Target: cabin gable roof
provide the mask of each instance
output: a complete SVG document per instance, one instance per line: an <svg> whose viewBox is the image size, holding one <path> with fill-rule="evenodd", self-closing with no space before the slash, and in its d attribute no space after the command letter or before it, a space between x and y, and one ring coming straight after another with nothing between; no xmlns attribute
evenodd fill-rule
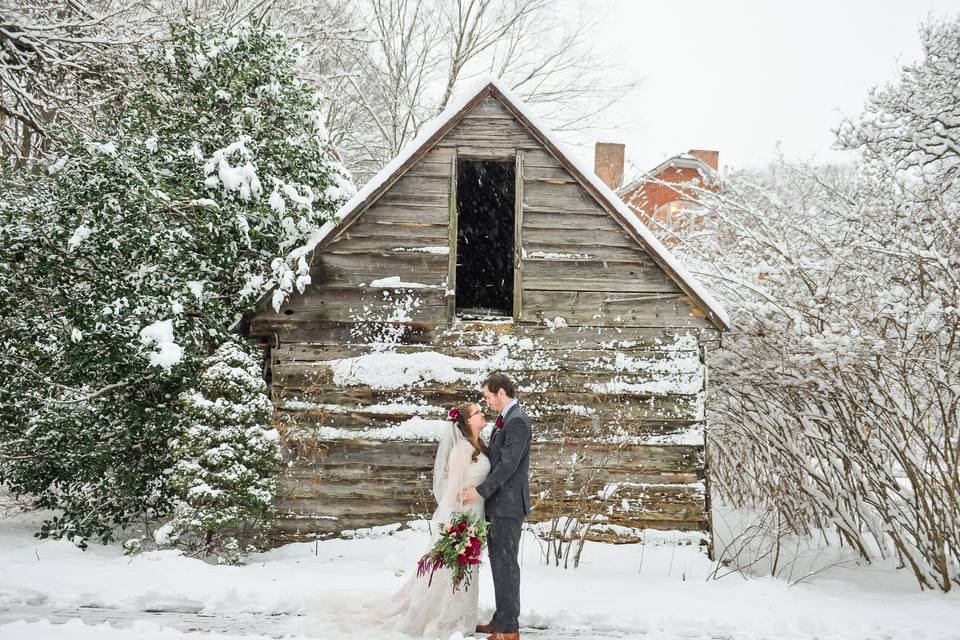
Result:
<svg viewBox="0 0 960 640"><path fill-rule="evenodd" d="M728 314L699 281L692 276L613 191L589 170L577 163L573 156L563 150L564 145L536 118L525 104L497 79L487 79L474 91L466 92L456 99L390 162L373 177L346 203L338 210L334 221L327 222L311 236L307 243L295 251L293 257L305 257L312 264L312 256L326 247L348 228L416 163L422 158L479 104L488 97L494 97L548 150L577 181L654 260L660 267L684 292L714 325L721 330L728 330L730 326ZM261 309L270 294L268 290L257 304Z"/></svg>

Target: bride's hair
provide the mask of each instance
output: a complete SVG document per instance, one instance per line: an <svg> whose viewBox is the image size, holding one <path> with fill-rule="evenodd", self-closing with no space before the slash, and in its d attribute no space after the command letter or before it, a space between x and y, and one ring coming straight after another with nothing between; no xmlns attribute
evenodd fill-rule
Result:
<svg viewBox="0 0 960 640"><path fill-rule="evenodd" d="M474 403L465 403L456 407L451 411L449 416L466 440L472 443L474 450L471 459L472 462L476 462L480 453L488 454L488 450L486 444L478 436L476 444L473 443L472 436L467 421L476 412L480 411L479 407Z"/></svg>

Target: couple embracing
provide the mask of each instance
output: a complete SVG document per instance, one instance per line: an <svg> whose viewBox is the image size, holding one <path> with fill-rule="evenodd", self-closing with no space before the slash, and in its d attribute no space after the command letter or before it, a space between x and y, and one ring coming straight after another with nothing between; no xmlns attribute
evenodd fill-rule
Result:
<svg viewBox="0 0 960 640"><path fill-rule="evenodd" d="M433 491L438 505L431 519L431 549L454 514L467 514L479 522L486 522L487 549L495 591L496 610L490 623L478 624L478 564L466 566L468 588L450 589L453 573L443 566L429 579L413 574L400 590L391 597L379 616L384 626L411 636L448 639L452 634L484 634L492 640L515 640L519 638L520 576L518 557L522 523L531 510L528 474L532 432L529 418L517 401L515 383L502 373L493 373L485 379L482 390L485 404L496 415L495 426L487 444L479 437L487 418L476 403L466 403L450 411L450 422L441 435L434 466Z"/></svg>

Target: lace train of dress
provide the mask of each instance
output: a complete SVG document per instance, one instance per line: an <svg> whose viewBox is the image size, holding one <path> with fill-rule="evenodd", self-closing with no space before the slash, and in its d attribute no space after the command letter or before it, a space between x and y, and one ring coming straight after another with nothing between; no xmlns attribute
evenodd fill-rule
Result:
<svg viewBox="0 0 960 640"><path fill-rule="evenodd" d="M415 567L410 567L411 575L399 590L386 600L371 606L375 625L416 638L438 638L445 640L458 631L466 635L473 634L477 622L479 590L479 567L473 566L469 588L454 592L451 585L451 570L442 567L434 574L432 584L428 588L429 574L418 578ZM459 498L463 487L476 485L483 481L490 469L489 459L481 453L476 462L469 462L474 448L467 442L462 442L451 453L449 486L431 519L431 537L424 554L431 549L439 537L439 525L448 520L451 513L469 511L484 519L484 506L482 500L464 506Z"/></svg>

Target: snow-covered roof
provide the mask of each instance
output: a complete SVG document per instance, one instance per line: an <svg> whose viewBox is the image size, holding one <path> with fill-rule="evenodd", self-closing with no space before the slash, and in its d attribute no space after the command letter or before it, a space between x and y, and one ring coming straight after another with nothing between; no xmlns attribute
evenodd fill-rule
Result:
<svg viewBox="0 0 960 640"><path fill-rule="evenodd" d="M642 184L648 182L657 180L659 175L665 170L669 168L686 168L698 170L702 176L708 178L713 176L717 173L715 169L701 159L688 153L680 153L665 160L651 170L644 172L636 178L632 179L627 185L617 189L618 193L625 195L633 191Z"/></svg>
<svg viewBox="0 0 960 640"><path fill-rule="evenodd" d="M470 111L485 98L492 95L501 101L530 131L581 183L643 246L680 287L700 306L708 317L723 330L729 329L730 323L726 310L692 274L688 271L629 209L625 203L587 166L577 160L575 154L530 110L528 106L497 78L486 77L452 98L447 108L423 127L419 135L405 146L398 155L375 175L346 203L337 212L334 222L325 224L313 234L303 246L295 251L298 256L305 256L316 250L320 250L348 227L419 159L423 156Z"/></svg>

